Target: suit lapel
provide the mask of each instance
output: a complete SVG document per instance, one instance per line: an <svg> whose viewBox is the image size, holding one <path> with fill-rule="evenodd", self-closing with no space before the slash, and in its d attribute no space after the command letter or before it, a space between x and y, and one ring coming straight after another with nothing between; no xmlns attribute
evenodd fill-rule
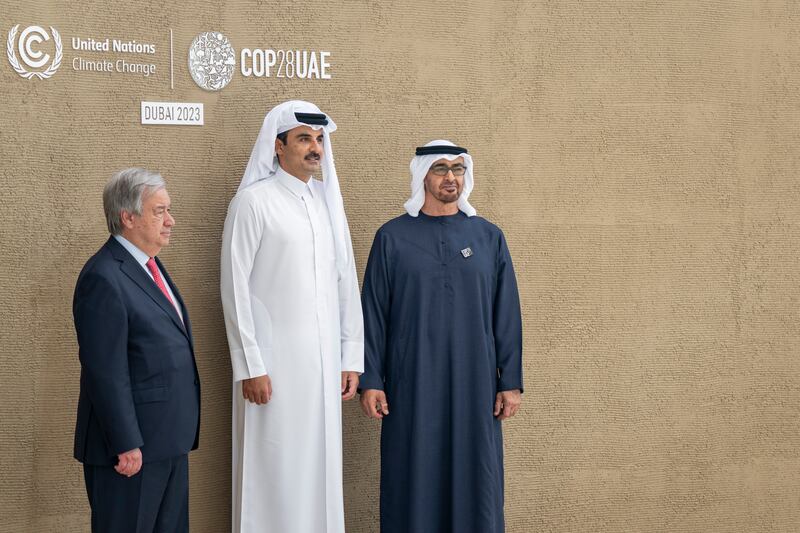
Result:
<svg viewBox="0 0 800 533"><path fill-rule="evenodd" d="M183 320L182 324L185 328L190 343L192 343L192 332L187 309L180 293L163 264L158 257L154 257L159 268L163 274L166 282L169 286L181 309Z"/></svg>
<svg viewBox="0 0 800 533"><path fill-rule="evenodd" d="M127 250L112 237L109 239L108 244L115 258L121 262L120 269L156 303L172 320L181 331L191 341L190 337L175 308L167 299L152 279L136 261ZM177 297L177 291L170 282L173 292ZM161 266L159 261L159 266L166 277L166 272ZM182 309L184 308L181 300Z"/></svg>

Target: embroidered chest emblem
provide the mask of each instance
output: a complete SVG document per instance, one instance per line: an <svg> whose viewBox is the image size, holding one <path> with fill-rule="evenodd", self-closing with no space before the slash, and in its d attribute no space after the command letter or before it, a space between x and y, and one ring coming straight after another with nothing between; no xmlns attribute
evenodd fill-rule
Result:
<svg viewBox="0 0 800 533"><path fill-rule="evenodd" d="M461 253L464 258L468 258L473 255L473 252L471 248L469 247L466 248L461 250Z"/></svg>

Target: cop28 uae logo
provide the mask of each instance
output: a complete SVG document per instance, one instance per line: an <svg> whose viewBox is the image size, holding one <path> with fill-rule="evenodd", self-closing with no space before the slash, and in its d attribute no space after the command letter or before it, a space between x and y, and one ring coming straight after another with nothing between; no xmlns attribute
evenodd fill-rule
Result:
<svg viewBox="0 0 800 533"><path fill-rule="evenodd" d="M63 49L60 35L54 27L50 26L54 48L54 53L52 61L50 54L42 51L39 47L45 42L50 41L50 36L45 29L39 26L30 26L21 31L17 40L19 23L9 30L7 42L7 53L9 62L14 70L22 77L28 79L35 77L42 79L50 78L59 68L63 55ZM48 64L47 68L42 71L37 70Z"/></svg>
<svg viewBox="0 0 800 533"><path fill-rule="evenodd" d="M188 60L189 70L193 79L199 87L211 91L218 91L224 88L231 81L235 64L235 52L229 40L223 33L213 32L203 32L195 38L190 47Z"/></svg>

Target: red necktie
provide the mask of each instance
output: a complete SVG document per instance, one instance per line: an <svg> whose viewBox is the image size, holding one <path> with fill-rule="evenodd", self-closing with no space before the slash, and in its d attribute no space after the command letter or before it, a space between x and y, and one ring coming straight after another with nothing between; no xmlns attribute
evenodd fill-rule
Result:
<svg viewBox="0 0 800 533"><path fill-rule="evenodd" d="M154 258L150 258L147 262L146 265L148 269L152 275L154 280L156 284L167 299L174 307L174 303L165 285L155 262Z"/></svg>

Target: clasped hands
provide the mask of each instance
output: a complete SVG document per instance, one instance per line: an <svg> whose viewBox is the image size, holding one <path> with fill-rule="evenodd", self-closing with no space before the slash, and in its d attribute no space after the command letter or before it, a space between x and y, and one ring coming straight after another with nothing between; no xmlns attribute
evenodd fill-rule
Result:
<svg viewBox="0 0 800 533"><path fill-rule="evenodd" d="M269 375L264 375L256 377L242 380L242 390L243 398L258 405L263 405L267 403L271 400L272 392L272 385ZM359 373L350 371L343 371L341 377L341 392L342 400L346 401L351 399L355 396L359 381Z"/></svg>

